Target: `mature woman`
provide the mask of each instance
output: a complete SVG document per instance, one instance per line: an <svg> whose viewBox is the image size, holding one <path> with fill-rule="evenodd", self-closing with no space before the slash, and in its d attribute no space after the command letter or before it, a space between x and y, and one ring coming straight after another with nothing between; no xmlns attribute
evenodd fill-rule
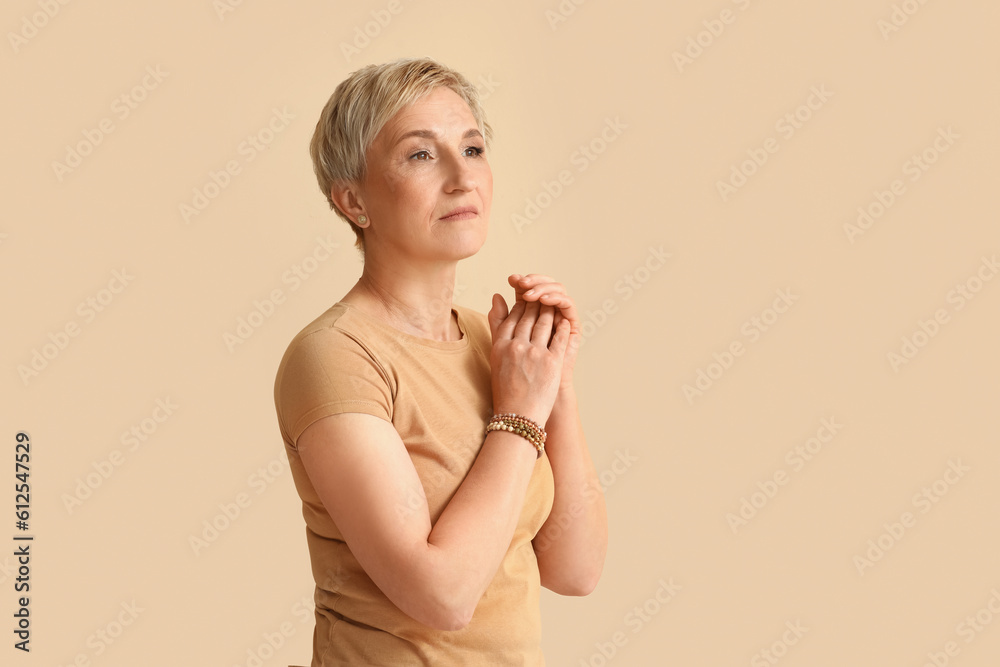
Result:
<svg viewBox="0 0 1000 667"><path fill-rule="evenodd" d="M452 303L458 261L476 254L486 239L492 195L492 175L486 152L492 136L474 88L462 75L428 59L408 59L360 69L340 84L322 111L310 148L319 184L332 209L352 226L365 262L357 285L292 339L278 369L275 386L276 409L296 488L301 498L315 583L316 622L312 665L544 665L540 644L540 585L563 595L586 595L595 587L603 566L607 540L605 503L582 431L573 384L573 369L581 329L574 304L561 285L542 275L509 276L516 297L509 311L505 298L495 293L488 316Z"/></svg>

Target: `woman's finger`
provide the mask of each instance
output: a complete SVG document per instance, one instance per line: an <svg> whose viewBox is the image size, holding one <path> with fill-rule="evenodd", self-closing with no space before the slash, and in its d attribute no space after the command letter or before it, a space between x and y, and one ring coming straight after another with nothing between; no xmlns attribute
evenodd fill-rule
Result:
<svg viewBox="0 0 1000 667"><path fill-rule="evenodd" d="M514 274L509 277L509 282L515 289L515 298L516 302L524 301L554 306L570 321L571 331L579 334L582 325L573 300L567 294L564 286L551 278L542 274L529 274L525 276Z"/></svg>
<svg viewBox="0 0 1000 667"><path fill-rule="evenodd" d="M530 274L526 276L519 274L513 274L508 277L508 282L515 290L515 298L521 298L525 292L537 288L541 285L548 283L556 283L552 278L539 274Z"/></svg>
<svg viewBox="0 0 1000 667"><path fill-rule="evenodd" d="M521 318L525 310L527 304L523 299L515 302L506 317L499 325L497 329L497 334L499 339L512 339L515 334L515 329Z"/></svg>
<svg viewBox="0 0 1000 667"><path fill-rule="evenodd" d="M564 319L556 329L549 346L550 351L557 353L561 362L564 357L568 347L571 333L569 325L563 323L567 321Z"/></svg>
<svg viewBox="0 0 1000 667"><path fill-rule="evenodd" d="M524 289L528 289L542 283L552 283L557 282L549 276L542 274L528 274L520 276L518 282Z"/></svg>
<svg viewBox="0 0 1000 667"><path fill-rule="evenodd" d="M571 298L562 290L559 284L559 290L554 290L548 291L541 295L536 297L529 295L525 295L525 301L530 302L536 302L555 307L564 317L570 321L572 331L579 332L581 325L575 304Z"/></svg>
<svg viewBox="0 0 1000 667"><path fill-rule="evenodd" d="M540 306L537 302L527 302L521 301L520 303L524 304L523 311L515 326L513 334L514 338L521 338L527 341L530 341L533 328L538 318Z"/></svg>
<svg viewBox="0 0 1000 667"><path fill-rule="evenodd" d="M540 274L530 274L527 276L522 276L513 282L512 286L514 286L516 291L525 292L536 290L540 287L549 284L558 284L553 278Z"/></svg>
<svg viewBox="0 0 1000 667"><path fill-rule="evenodd" d="M533 343L540 344L547 347L551 337L555 312L554 307L542 305L541 304L538 317L533 328L531 339Z"/></svg>
<svg viewBox="0 0 1000 667"><path fill-rule="evenodd" d="M499 336L499 327L509 314L506 302L502 295L494 293L491 308L488 314L488 322L490 326L492 339L494 341L498 340Z"/></svg>

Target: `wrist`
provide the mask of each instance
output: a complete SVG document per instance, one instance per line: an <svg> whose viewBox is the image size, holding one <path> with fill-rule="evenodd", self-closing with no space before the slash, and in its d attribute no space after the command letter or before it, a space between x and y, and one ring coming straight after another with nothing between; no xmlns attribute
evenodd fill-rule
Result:
<svg viewBox="0 0 1000 667"><path fill-rule="evenodd" d="M508 414L518 415L528 419L542 427L548 419L549 413L534 407L525 406L519 407L508 404L500 404L494 407L493 416Z"/></svg>
<svg viewBox="0 0 1000 667"><path fill-rule="evenodd" d="M576 396L575 388L572 382L564 384L560 384L556 397L554 406L563 403L575 402Z"/></svg>
<svg viewBox="0 0 1000 667"><path fill-rule="evenodd" d="M559 388L560 392L574 388L573 387L573 382L574 380L572 372L568 372L564 370L562 374L560 379Z"/></svg>
<svg viewBox="0 0 1000 667"><path fill-rule="evenodd" d="M487 434L493 431L504 431L513 433L530 442L537 451L537 458L541 457L544 451L544 445L547 435L542 425L523 415L515 413L498 413L492 417L486 428Z"/></svg>

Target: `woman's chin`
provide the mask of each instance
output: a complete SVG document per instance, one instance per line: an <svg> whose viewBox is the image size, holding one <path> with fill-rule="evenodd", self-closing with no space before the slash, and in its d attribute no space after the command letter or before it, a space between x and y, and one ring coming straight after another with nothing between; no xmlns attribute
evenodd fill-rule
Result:
<svg viewBox="0 0 1000 667"><path fill-rule="evenodd" d="M455 247L452 256L456 261L459 260L471 257L477 254L481 248L483 244L479 243L480 244L465 244Z"/></svg>
<svg viewBox="0 0 1000 667"><path fill-rule="evenodd" d="M485 235L480 231L477 230L473 232L457 234L443 242L442 246L449 256L457 260L473 256L481 249L485 242Z"/></svg>

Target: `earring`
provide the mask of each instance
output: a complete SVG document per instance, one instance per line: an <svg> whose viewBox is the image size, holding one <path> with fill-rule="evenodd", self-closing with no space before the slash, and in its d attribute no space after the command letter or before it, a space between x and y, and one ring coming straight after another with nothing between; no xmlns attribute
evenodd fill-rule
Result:
<svg viewBox="0 0 1000 667"><path fill-rule="evenodd" d="M367 217L364 215L359 215L358 220L358 224L363 224L367 222Z"/></svg>

